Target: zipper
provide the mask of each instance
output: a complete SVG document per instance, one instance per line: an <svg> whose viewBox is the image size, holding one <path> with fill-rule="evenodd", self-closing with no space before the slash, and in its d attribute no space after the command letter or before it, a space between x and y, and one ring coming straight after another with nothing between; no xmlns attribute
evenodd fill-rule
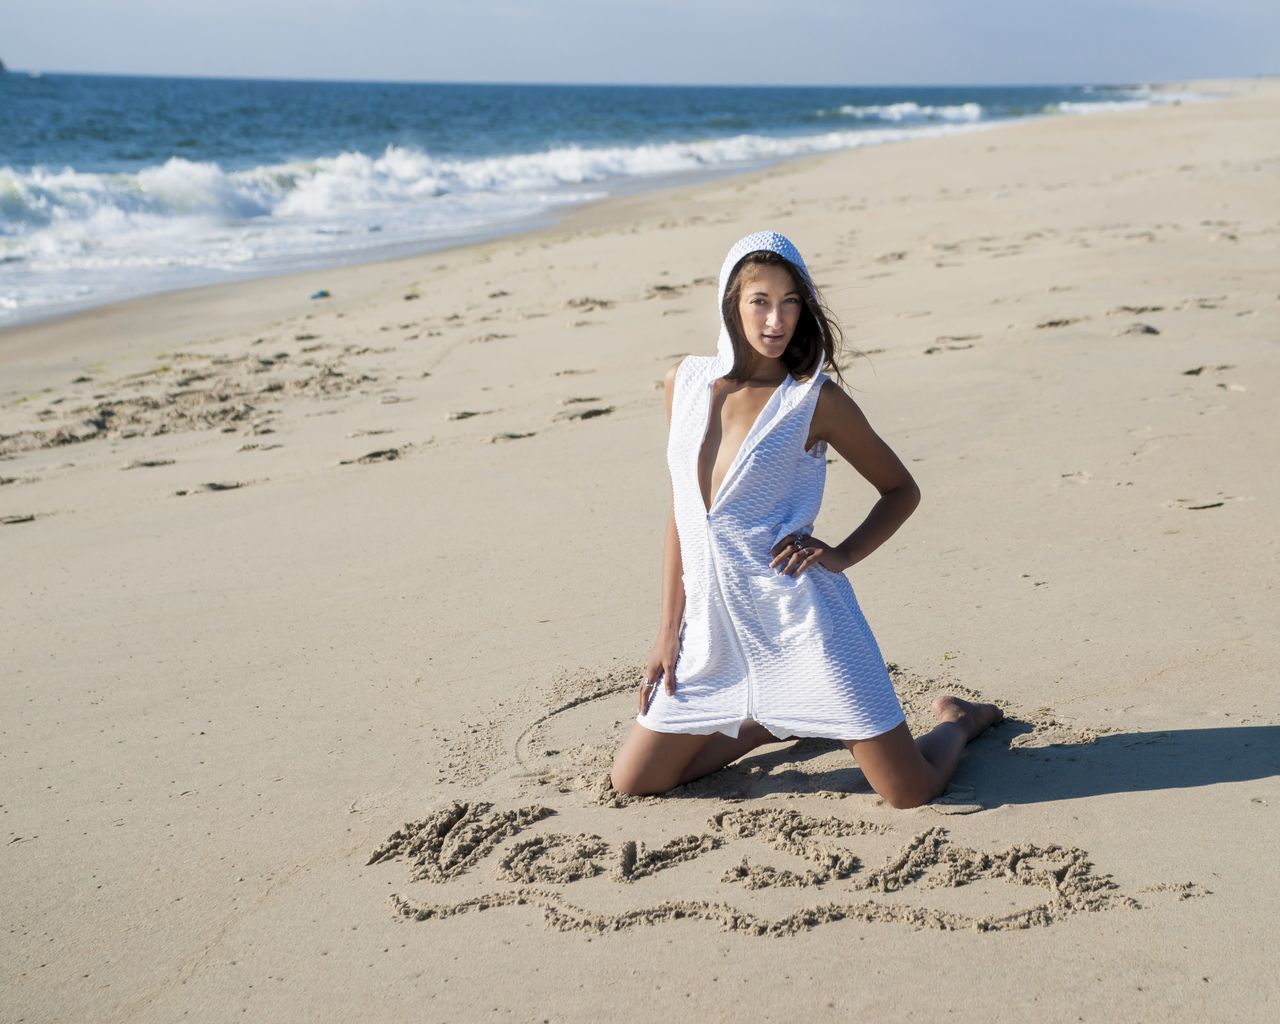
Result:
<svg viewBox="0 0 1280 1024"><path fill-rule="evenodd" d="M704 429L695 452L693 471L694 484L704 515L704 536L706 540L708 556L719 596L718 606L739 651L746 673L747 702L744 719L754 720L753 695L753 679L750 662L729 611L715 558L710 523L713 513L744 453L748 437L744 439L718 490L712 497L710 510L702 502L700 478L700 467L701 455L711 424L711 393L716 377L705 386L705 420ZM748 434L758 429L765 410L762 409ZM781 385L773 397L780 398Z"/></svg>
<svg viewBox="0 0 1280 1024"><path fill-rule="evenodd" d="M708 556L711 562L712 574L715 578L717 591L719 595L718 606L728 626L728 631L733 637L738 647L746 673L747 704L744 719L754 720L753 695L753 679L750 662L745 649L738 637L737 629L728 610L728 603L725 597L714 555L714 548L708 535Z"/></svg>

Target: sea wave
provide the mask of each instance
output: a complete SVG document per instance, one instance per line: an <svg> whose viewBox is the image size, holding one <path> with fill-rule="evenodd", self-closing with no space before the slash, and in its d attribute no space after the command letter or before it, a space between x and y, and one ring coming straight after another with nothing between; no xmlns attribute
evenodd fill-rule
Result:
<svg viewBox="0 0 1280 1024"><path fill-rule="evenodd" d="M611 182L756 164L785 157L836 150L953 130L954 125L911 129L847 130L788 138L746 134L723 138L611 147L565 146L534 152L470 159L443 159L415 147L390 145L378 155L355 152L236 170L176 157L132 173L88 173L69 168L0 169L0 289L15 302L0 303L0 322L112 298L245 276L416 251L497 232L563 205L602 196Z"/></svg>
<svg viewBox="0 0 1280 1024"><path fill-rule="evenodd" d="M1047 112L1073 115L1097 113L1111 111L1140 109L1152 106L1172 105L1214 99L1211 95L1196 92L1167 89L1157 90L1145 85L1126 87L1113 87L1105 94L1111 98L1085 102L1062 101L1049 105ZM1083 91L1097 96L1097 91L1092 87L1084 87Z"/></svg>
<svg viewBox="0 0 1280 1024"><path fill-rule="evenodd" d="M345 151L335 156L229 171L212 162L197 162L177 157L132 173L84 173L71 168L0 169L0 234L11 241L72 223L116 231L136 226L151 230L157 218L211 218L228 223L267 219L289 220L390 209L451 195L536 192L603 182L611 179L681 173L875 144L938 131L951 126L937 126L931 130L845 131L786 137L745 134L716 139L605 147L565 146L534 152L470 159L441 159L414 147L390 145L379 155Z"/></svg>
<svg viewBox="0 0 1280 1024"><path fill-rule="evenodd" d="M895 123L926 123L943 122L970 123L980 121L987 115L981 104L973 102L951 105L923 105L909 101L895 103L879 105L843 105L830 111L819 111L820 115L830 116L834 114L861 120Z"/></svg>

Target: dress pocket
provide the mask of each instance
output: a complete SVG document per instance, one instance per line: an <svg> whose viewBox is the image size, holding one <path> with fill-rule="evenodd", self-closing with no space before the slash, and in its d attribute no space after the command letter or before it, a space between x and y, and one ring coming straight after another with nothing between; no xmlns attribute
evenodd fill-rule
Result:
<svg viewBox="0 0 1280 1024"><path fill-rule="evenodd" d="M797 577L780 573L772 576L754 575L748 577L748 583L763 634L767 638L781 644L792 643L814 635L818 625L817 611L808 575L811 569Z"/></svg>

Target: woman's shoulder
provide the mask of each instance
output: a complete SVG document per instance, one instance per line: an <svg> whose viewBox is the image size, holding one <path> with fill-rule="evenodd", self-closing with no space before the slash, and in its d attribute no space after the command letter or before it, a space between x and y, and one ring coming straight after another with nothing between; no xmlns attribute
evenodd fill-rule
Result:
<svg viewBox="0 0 1280 1024"><path fill-rule="evenodd" d="M815 376L809 391L813 397L815 417L822 407L831 405L845 394L836 381L824 372L820 370Z"/></svg>
<svg viewBox="0 0 1280 1024"><path fill-rule="evenodd" d="M692 379L709 371L715 362L714 357L691 355L683 355L667 371L665 375L665 381L668 387L673 389L679 380Z"/></svg>
<svg viewBox="0 0 1280 1024"><path fill-rule="evenodd" d="M687 367L686 373L702 370L710 370L717 360L715 356L699 355L690 354L681 357L677 362L676 367Z"/></svg>
<svg viewBox="0 0 1280 1024"><path fill-rule="evenodd" d="M814 436L826 439L833 425L846 417L852 412L860 414L857 404L835 379L820 371L814 382L813 390L816 394L811 421Z"/></svg>

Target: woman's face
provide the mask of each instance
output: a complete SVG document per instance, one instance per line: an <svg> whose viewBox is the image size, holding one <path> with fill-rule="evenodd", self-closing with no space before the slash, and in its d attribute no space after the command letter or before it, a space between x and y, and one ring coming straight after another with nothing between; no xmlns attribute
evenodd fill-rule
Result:
<svg viewBox="0 0 1280 1024"><path fill-rule="evenodd" d="M790 343L801 316L804 302L790 274L785 268L774 265L757 265L746 267L738 305L744 336L753 349L762 357L779 360Z"/></svg>

